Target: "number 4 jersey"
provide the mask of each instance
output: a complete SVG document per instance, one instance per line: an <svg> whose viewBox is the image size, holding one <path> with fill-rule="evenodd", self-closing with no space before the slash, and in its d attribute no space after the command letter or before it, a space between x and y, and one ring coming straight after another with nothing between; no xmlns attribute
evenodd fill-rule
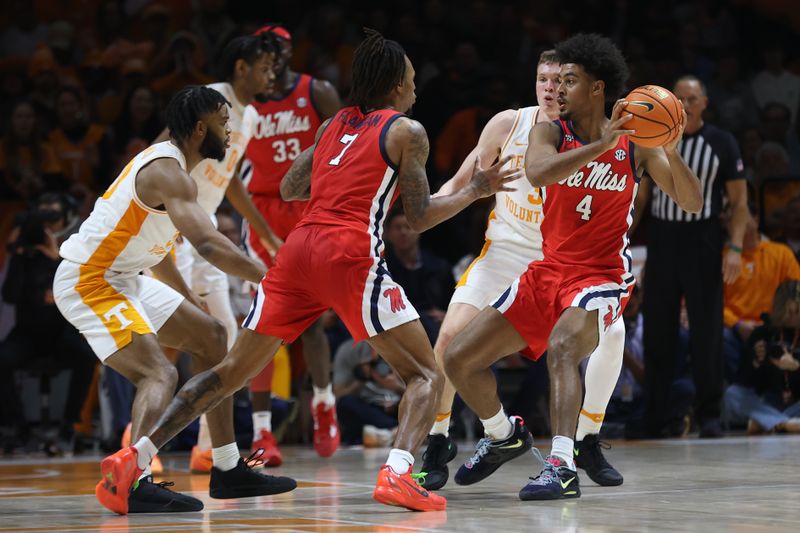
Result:
<svg viewBox="0 0 800 533"><path fill-rule="evenodd" d="M636 172L634 157L634 146L626 136L621 136L616 146L602 154L565 179L544 189L544 219L541 226L543 240L543 254L546 261L568 266L592 267L601 270L615 270L624 272L623 277L625 282L631 282L631 259L627 234L633 219L633 203L637 192L639 179ZM558 151L563 152L582 147L585 143L573 132L571 122L560 120L561 136Z"/></svg>

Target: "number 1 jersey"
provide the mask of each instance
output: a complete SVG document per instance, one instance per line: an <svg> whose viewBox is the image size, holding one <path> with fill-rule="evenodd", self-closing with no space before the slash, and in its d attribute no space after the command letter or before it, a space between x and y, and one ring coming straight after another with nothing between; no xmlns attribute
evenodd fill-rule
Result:
<svg viewBox="0 0 800 533"><path fill-rule="evenodd" d="M632 262L627 234L633 219L633 210L639 179L636 173L634 158L634 146L626 136L621 136L615 147L601 154L571 175L555 184L549 185L544 189L543 221L541 227L543 238L543 253L545 261L557 263L566 266L582 266L605 270L622 270L625 283L634 281L631 274ZM585 144L574 132L570 121L559 120L555 123L561 128L561 137L557 151L564 152L581 147Z"/></svg>

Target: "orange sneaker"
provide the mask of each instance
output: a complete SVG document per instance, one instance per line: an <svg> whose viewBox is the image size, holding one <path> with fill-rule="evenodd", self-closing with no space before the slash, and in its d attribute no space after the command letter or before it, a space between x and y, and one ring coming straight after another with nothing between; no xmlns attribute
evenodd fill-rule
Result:
<svg viewBox="0 0 800 533"><path fill-rule="evenodd" d="M264 467L276 467L282 465L282 456L274 436L271 431L261 430L259 435L254 435L254 439L251 446L251 452L255 453L259 449L263 449L263 455L261 455L260 460L264 461Z"/></svg>
<svg viewBox="0 0 800 533"><path fill-rule="evenodd" d="M104 459L101 463L101 480L96 486L95 493L99 502L108 509L119 514L124 515L128 513L128 499L132 486L138 479L142 472L137 465L137 450L132 447L127 447Z"/></svg>
<svg viewBox="0 0 800 533"><path fill-rule="evenodd" d="M446 499L422 488L412 477L410 471L401 475L393 471L389 465L384 465L379 472L375 489L373 493L373 499L383 504L402 507L417 511L441 511L446 509Z"/></svg>
<svg viewBox="0 0 800 533"><path fill-rule="evenodd" d="M190 467L191 473L198 474L205 474L210 473L213 465L212 449L202 450L197 446L193 446L190 459Z"/></svg>
<svg viewBox="0 0 800 533"><path fill-rule="evenodd" d="M122 435L120 445L122 450L131 446L131 429L132 425L130 422L126 427ZM151 472L156 475L164 473L163 463L157 455L152 458L151 464Z"/></svg>
<svg viewBox="0 0 800 533"><path fill-rule="evenodd" d="M314 447L320 457L329 457L335 453L339 446L340 442L340 434L336 416L336 410L335 406L329 406L321 402L312 410L314 421Z"/></svg>

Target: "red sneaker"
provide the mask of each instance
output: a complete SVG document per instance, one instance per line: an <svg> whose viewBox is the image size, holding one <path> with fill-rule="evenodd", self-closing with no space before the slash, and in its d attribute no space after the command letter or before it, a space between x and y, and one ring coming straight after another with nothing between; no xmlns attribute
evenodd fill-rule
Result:
<svg viewBox="0 0 800 533"><path fill-rule="evenodd" d="M410 471L401 475L393 471L389 465L385 465L380 469L372 499L384 504L402 507L417 511L441 511L446 509L446 499L422 488L412 477Z"/></svg>
<svg viewBox="0 0 800 533"><path fill-rule="evenodd" d="M132 425L130 422L126 427L121 438L121 442L120 446L122 450L131 446L131 429ZM151 461L150 468L151 466L151 472L155 475L162 474L164 470L163 464L158 455L155 455Z"/></svg>
<svg viewBox="0 0 800 533"><path fill-rule="evenodd" d="M259 435L254 435L254 439L251 446L251 452L255 453L259 448L263 450L263 455L261 455L260 460L264 461L264 467L276 467L282 465L282 456L277 444L277 442L271 431L261 430Z"/></svg>
<svg viewBox="0 0 800 533"><path fill-rule="evenodd" d="M336 415L336 410L335 406L327 406L324 402L320 402L313 410L314 426L314 447L320 457L329 457L333 455L339 447L340 441L340 435Z"/></svg>
<svg viewBox="0 0 800 533"><path fill-rule="evenodd" d="M128 513L128 499L132 487L142 473L137 464L137 450L131 446L121 450L103 460L101 464L102 479L96 486L95 493L99 502L108 509L119 514L124 515Z"/></svg>

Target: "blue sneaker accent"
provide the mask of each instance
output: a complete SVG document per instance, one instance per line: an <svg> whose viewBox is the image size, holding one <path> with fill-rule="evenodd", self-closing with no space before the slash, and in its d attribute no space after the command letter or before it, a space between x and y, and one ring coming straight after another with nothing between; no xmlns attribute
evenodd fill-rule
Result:
<svg viewBox="0 0 800 533"><path fill-rule="evenodd" d="M550 455L544 462L544 467L538 476L530 478L528 484L521 489L519 493L520 499L525 501L534 500L549 500L580 497L579 479L576 471L569 469L563 461L557 457Z"/></svg>

